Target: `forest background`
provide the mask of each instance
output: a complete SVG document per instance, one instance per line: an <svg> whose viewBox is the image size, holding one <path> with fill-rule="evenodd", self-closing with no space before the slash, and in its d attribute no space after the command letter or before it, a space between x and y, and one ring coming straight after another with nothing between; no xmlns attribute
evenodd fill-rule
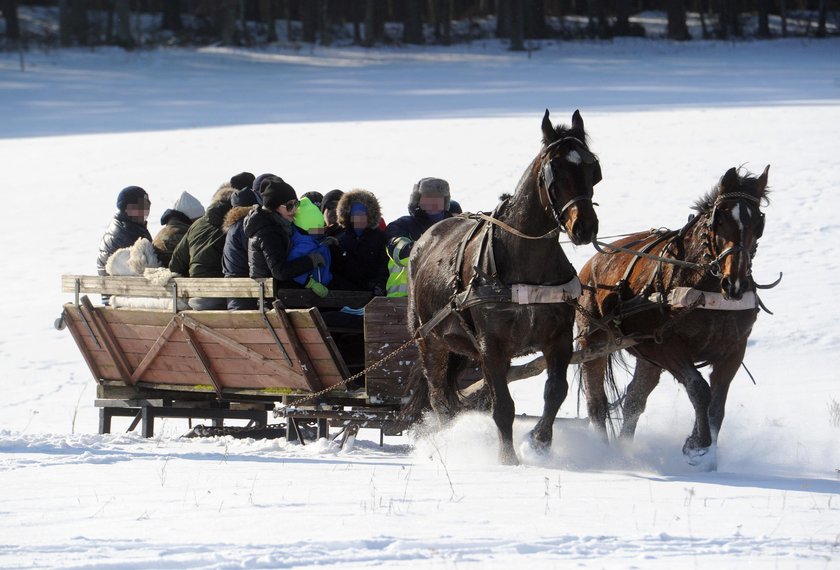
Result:
<svg viewBox="0 0 840 570"><path fill-rule="evenodd" d="M620 36L656 36L681 41L696 39L764 39L793 36L825 37L838 34L840 0L347 0L58 0L46 1L0 0L0 48L15 49L116 45L131 49L165 46L261 46L274 43L375 46L385 44L427 44L446 45L496 37L507 40L512 51L539 49L539 44L529 40L609 39ZM645 13L652 11L666 14L666 25L659 29L644 24Z"/></svg>

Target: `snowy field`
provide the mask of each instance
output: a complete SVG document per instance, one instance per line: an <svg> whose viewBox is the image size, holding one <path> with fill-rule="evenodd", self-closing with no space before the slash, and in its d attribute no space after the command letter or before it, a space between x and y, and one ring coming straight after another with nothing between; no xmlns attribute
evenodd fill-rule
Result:
<svg viewBox="0 0 840 570"><path fill-rule="evenodd" d="M840 178L840 40L727 43L626 40L543 45L530 55L509 53L493 41L442 49L166 50L130 53L114 50L27 53L24 73L16 54L0 54L0 168L7 215L0 230L7 269L0 312L0 567L135 568L461 567L466 568L840 568L840 381L835 360L840 346L840 278L837 182ZM282 440L182 439L186 421L164 420L151 441L132 434L98 435L94 383L69 334L51 327L68 295L59 292L60 273L94 273L97 248L121 188L134 183L148 189L152 202L150 230L183 189L206 202L220 183L241 170L277 173L301 191L364 187L379 195L387 221L404 214L411 185L422 176L446 177L465 210L490 210L539 150L540 120L547 106L555 122L566 122L580 108L605 177L595 191L603 236L660 226L681 227L693 203L732 165L757 173L770 163L771 204L755 267L756 280L767 283L784 271L782 285L761 295L775 315L760 314L745 359L758 384L740 370L732 386L714 473L688 467L679 451L694 418L684 390L667 375L652 396L632 447L604 446L588 428L559 428L550 455L538 457L526 447L527 421L515 424L523 466L498 466L495 428L489 416L466 415L443 433L389 437L380 449L377 432L362 432L353 449L340 450L325 440L305 447ZM539 414L543 378L514 384L517 412ZM595 252L588 246L568 250L577 267ZM575 385L560 415L579 415ZM115 420L115 432L127 428L127 420Z"/></svg>

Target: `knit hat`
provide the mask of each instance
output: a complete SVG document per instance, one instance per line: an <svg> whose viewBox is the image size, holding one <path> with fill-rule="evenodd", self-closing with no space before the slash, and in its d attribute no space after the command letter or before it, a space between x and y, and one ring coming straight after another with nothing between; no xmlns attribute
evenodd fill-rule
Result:
<svg viewBox="0 0 840 570"><path fill-rule="evenodd" d="M204 215L205 209L198 199L197 199L185 190L174 203L172 209L181 212L191 220L195 220Z"/></svg>
<svg viewBox="0 0 840 570"><path fill-rule="evenodd" d="M234 207L248 207L257 204L257 197L253 190L249 187L243 187L243 188L234 192L231 198L231 205Z"/></svg>
<svg viewBox="0 0 840 570"><path fill-rule="evenodd" d="M305 231L309 231L315 228L324 228L324 218L319 208L308 198L304 197L300 202L294 216L294 224L301 229Z"/></svg>
<svg viewBox="0 0 840 570"><path fill-rule="evenodd" d="M144 189L138 186L130 186L121 190L118 196L116 204L119 211L125 211L128 205L133 203L136 204L140 202L144 198L148 201L148 195Z"/></svg>
<svg viewBox="0 0 840 570"><path fill-rule="evenodd" d="M458 201L452 200L450 199L448 211L452 214L454 215L463 213L463 211L461 206Z"/></svg>
<svg viewBox="0 0 840 570"><path fill-rule="evenodd" d="M448 182L438 178L428 177L422 179L414 185L411 196L409 206L410 212L420 207L419 206L421 196L441 196L445 198L444 203L444 211L449 210L450 196L450 190Z"/></svg>
<svg viewBox="0 0 840 570"><path fill-rule="evenodd" d="M256 177L251 186L252 190L256 197L258 204L262 205L262 198L260 192L260 188L263 181L268 177L275 177L276 175L269 173L265 173Z"/></svg>
<svg viewBox="0 0 840 570"><path fill-rule="evenodd" d="M325 194L321 203L321 208L322 212L327 209L332 209L336 208L339 201L344 193L340 189L335 189L330 191Z"/></svg>
<svg viewBox="0 0 840 570"><path fill-rule="evenodd" d="M255 176L249 172L242 172L230 178L230 184L233 188L237 190L251 186L255 180Z"/></svg>
<svg viewBox="0 0 840 570"><path fill-rule="evenodd" d="M275 176L270 176L263 179L260 186L260 193L264 207L274 210L281 205L297 198L294 188L280 178Z"/></svg>
<svg viewBox="0 0 840 570"><path fill-rule="evenodd" d="M320 192L314 191L303 193L302 198L309 198L314 205L320 209L323 200L323 196Z"/></svg>

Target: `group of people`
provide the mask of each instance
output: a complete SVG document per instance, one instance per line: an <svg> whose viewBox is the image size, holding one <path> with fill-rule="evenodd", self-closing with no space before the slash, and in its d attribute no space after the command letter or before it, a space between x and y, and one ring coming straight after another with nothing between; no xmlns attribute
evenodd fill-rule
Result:
<svg viewBox="0 0 840 570"><path fill-rule="evenodd" d="M309 192L299 197L295 189L280 177L272 174L255 175L243 172L232 177L217 190L206 208L186 191L161 216L161 231L152 239L147 226L151 203L147 192L137 185L124 188L117 197L117 211L101 240L97 266L99 275L107 275L107 260L118 249L133 246L141 237L151 242L160 265L181 276L273 278L275 298L279 289L306 288L323 298L330 289L364 291L380 296L398 297L407 295L408 262L413 244L434 223L461 212L460 206L451 199L448 182L438 178L423 178L413 186L407 215L385 224L378 199L368 190ZM256 309L256 299L190 298L189 305L194 310Z"/></svg>

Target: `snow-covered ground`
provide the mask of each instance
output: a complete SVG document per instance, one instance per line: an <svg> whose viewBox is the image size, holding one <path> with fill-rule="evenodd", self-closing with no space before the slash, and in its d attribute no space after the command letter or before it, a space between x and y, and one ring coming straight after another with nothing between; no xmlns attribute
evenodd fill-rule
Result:
<svg viewBox="0 0 840 570"><path fill-rule="evenodd" d="M6 215L0 233L7 270L0 309L0 567L484 567L676 568L691 567L831 568L840 566L840 389L835 357L840 346L836 301L840 296L836 183L840 178L840 39L736 43L642 41L547 43L533 53L512 54L490 40L444 49L177 50L128 53L112 50L28 53L21 73L17 54L0 54L0 164ZM654 392L632 447L606 447L586 428L559 429L549 456L537 456L524 445L529 422L515 424L523 466L498 466L495 428L489 416L467 414L445 431L423 437L390 437L380 449L377 432L363 433L350 451L325 442L302 446L281 440L181 439L186 422L166 419L152 441L133 434L96 435L95 385L69 334L51 328L67 296L59 291L60 273L92 273L100 236L112 214L118 189L138 183L152 195L151 233L161 214L184 189L206 202L220 183L241 170L278 173L300 191L363 187L378 194L387 220L403 214L412 184L423 175L448 178L455 196L467 210L490 209L503 191L510 191L539 147L540 121L546 106L560 123L580 108L605 177L596 189L602 236L683 223L693 203L732 165L757 173L770 163L771 203L754 273L761 283L785 274L782 285L761 295L775 315L760 314L745 360L758 384L741 371L732 385L714 473L697 471L686 464L679 450L693 420L685 392L668 376ZM540 413L541 377L513 385L518 412ZM568 250L578 267L594 252L590 246ZM578 404L574 389L560 415L576 416Z"/></svg>

